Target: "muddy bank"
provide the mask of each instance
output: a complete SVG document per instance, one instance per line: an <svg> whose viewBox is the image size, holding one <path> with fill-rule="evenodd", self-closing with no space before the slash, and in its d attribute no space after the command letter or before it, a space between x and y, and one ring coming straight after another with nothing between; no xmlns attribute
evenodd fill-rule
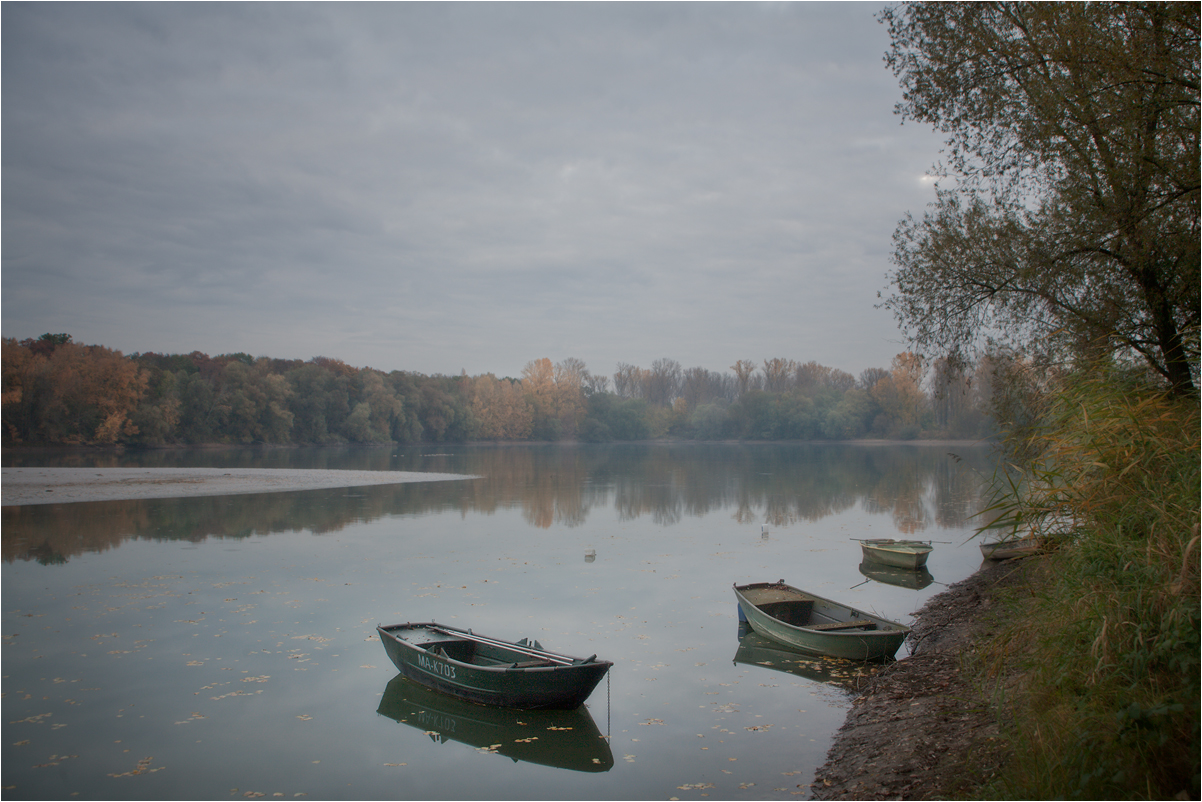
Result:
<svg viewBox="0 0 1202 802"><path fill-rule="evenodd" d="M982 658L981 647L1000 627L998 590L1029 581L1033 561L1018 560L986 565L974 575L929 600L919 612L911 636L912 655L875 674L860 691L827 756L827 762L817 770L811 790L814 799L935 799L967 794L1002 768L1006 757L999 740L999 726L986 700L960 672Z"/></svg>
<svg viewBox="0 0 1202 802"><path fill-rule="evenodd" d="M207 468L4 468L0 477L0 493L3 505L57 504L87 501L102 501L281 492L390 484L471 479L476 477L457 474L387 471Z"/></svg>

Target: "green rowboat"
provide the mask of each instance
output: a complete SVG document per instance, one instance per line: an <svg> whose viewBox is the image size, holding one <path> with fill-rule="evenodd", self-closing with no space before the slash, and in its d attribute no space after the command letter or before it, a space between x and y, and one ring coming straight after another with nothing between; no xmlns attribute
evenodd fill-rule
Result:
<svg viewBox="0 0 1202 802"><path fill-rule="evenodd" d="M758 634L805 652L854 660L869 660L893 657L910 630L902 625L792 587L781 580L775 583L757 583L733 586L741 614Z"/></svg>
<svg viewBox="0 0 1202 802"><path fill-rule="evenodd" d="M489 638L461 629L434 623L405 624L377 627L380 638L391 660L403 675L427 687L481 704L522 709L573 709L583 703L611 666L610 662L597 660L595 655L582 659L547 651L536 641L530 644L524 639L515 643Z"/></svg>
<svg viewBox="0 0 1202 802"><path fill-rule="evenodd" d="M881 539L860 540L864 559L879 563L891 567L916 570L925 566L929 553L934 549L930 542L907 540Z"/></svg>

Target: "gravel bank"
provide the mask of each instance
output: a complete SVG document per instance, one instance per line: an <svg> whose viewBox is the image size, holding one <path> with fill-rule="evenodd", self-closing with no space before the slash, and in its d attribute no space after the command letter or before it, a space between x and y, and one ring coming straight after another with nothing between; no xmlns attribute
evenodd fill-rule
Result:
<svg viewBox="0 0 1202 802"><path fill-rule="evenodd" d="M917 616L910 635L913 654L879 672L863 687L811 787L814 800L916 800L972 797L978 787L1004 768L1006 755L989 695L966 677L1005 621L998 595L1002 590L1029 583L1036 563L1027 559L985 564L976 574L929 599Z"/></svg>
<svg viewBox="0 0 1202 802"><path fill-rule="evenodd" d="M390 471L187 468L4 468L0 474L0 502L5 506L139 499L265 493L404 483L461 480L479 477L458 474Z"/></svg>

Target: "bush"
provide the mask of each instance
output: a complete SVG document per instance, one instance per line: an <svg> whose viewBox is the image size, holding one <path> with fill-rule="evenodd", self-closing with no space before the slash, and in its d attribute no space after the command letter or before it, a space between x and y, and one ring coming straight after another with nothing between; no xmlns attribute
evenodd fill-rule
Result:
<svg viewBox="0 0 1202 802"><path fill-rule="evenodd" d="M1196 400L1175 399L1102 370L1066 379L1035 426L1025 428L1022 451L1036 455L1005 482L991 511L995 525L1016 531L1031 531L1052 549L1043 594L1024 603L1025 611L995 647L1024 665L1024 686L1013 700L1012 765L987 793L998 798L1124 798L1198 798L1200 638L1199 531L1199 413Z"/></svg>

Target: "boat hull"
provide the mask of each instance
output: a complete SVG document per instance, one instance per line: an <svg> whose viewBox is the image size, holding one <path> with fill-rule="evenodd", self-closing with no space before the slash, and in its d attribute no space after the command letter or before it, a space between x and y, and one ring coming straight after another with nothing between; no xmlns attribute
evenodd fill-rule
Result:
<svg viewBox="0 0 1202 802"><path fill-rule="evenodd" d="M893 657L910 630L904 626L778 582L735 585L734 590L742 614L758 634L808 653L855 660L871 660ZM815 629L854 621L866 621L866 626L836 630Z"/></svg>
<svg viewBox="0 0 1202 802"><path fill-rule="evenodd" d="M863 558L886 566L912 570L923 568L933 547L929 544L907 541L880 540L876 541L861 541Z"/></svg>
<svg viewBox="0 0 1202 802"><path fill-rule="evenodd" d="M432 645L447 646L460 642L435 633L460 634L471 638L471 632L432 623L376 627L390 660L404 676L429 688L480 704L521 709L574 709L584 702L611 666L607 661L588 660L542 651L568 663L520 668L513 665L478 665L442 652L431 651ZM506 650L502 647L493 651L503 656Z"/></svg>
<svg viewBox="0 0 1202 802"><path fill-rule="evenodd" d="M1037 552L1038 546L1034 540L1024 539L1023 540L1001 541L980 544L980 549L984 558L991 560L1004 560L1031 555Z"/></svg>

